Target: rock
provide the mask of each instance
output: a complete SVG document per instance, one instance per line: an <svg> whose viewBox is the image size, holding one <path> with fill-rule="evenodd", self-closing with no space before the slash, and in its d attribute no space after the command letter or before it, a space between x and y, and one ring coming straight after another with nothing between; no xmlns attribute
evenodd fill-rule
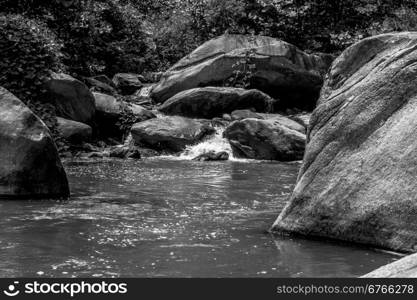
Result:
<svg viewBox="0 0 417 300"><path fill-rule="evenodd" d="M177 94L165 102L159 109L162 112L169 115L177 115L196 118L209 118L219 117L226 113L230 113L238 109L253 108L257 111L262 112L267 112L271 110L275 100L264 93L257 90L247 90L239 88L221 87L206 87L202 88L197 88L184 91Z"/></svg>
<svg viewBox="0 0 417 300"><path fill-rule="evenodd" d="M91 91L103 93L111 95L117 95L117 93L116 89L106 83L103 82L94 78L90 77L91 78L85 78L84 80Z"/></svg>
<svg viewBox="0 0 417 300"><path fill-rule="evenodd" d="M279 122L281 124L289 128L297 131L301 133L306 134L307 128L302 124L301 123L294 120L289 117L284 116L279 114L268 114L258 113L259 116L266 120L275 120Z"/></svg>
<svg viewBox="0 0 417 300"><path fill-rule="evenodd" d="M68 75L60 73L53 73L50 80L46 84L46 88L49 101L55 106L57 115L64 118L75 121L91 125L94 123L95 109L96 111L94 97L86 85L80 81Z"/></svg>
<svg viewBox="0 0 417 300"><path fill-rule="evenodd" d="M323 88L321 97L311 119L305 156L295 189L288 204L276 221L273 227L275 231L354 242L398 251L413 252L417 250L417 203L416 199L417 189L417 78L416 73L417 49L417 32L404 32L380 35L365 39L345 50L334 63Z"/></svg>
<svg viewBox="0 0 417 300"><path fill-rule="evenodd" d="M287 126L278 119L260 120L262 119L245 119L243 120L234 122L225 130L224 135L230 142L235 157L266 160L290 161L301 160L304 153L306 136L304 134Z"/></svg>
<svg viewBox="0 0 417 300"><path fill-rule="evenodd" d="M305 128L309 128L308 127L310 123L311 118L311 114L309 113L301 113L303 114L298 114L290 116L287 117L299 123L305 127Z"/></svg>
<svg viewBox="0 0 417 300"><path fill-rule="evenodd" d="M101 137L119 137L124 134L118 123L120 122L123 115L129 112L135 120L137 122L144 121L156 117L152 112L138 105L130 103L126 103L118 100L114 97L109 95L98 93L94 93L94 96L97 110L96 114L97 124Z"/></svg>
<svg viewBox="0 0 417 300"><path fill-rule="evenodd" d="M186 145L191 145L197 143L207 136L214 133L216 131L211 126L201 121L179 117L164 117L160 118L152 119L133 125L131 132L134 140L137 144L144 145L157 150L167 150L173 152L179 152L185 149Z"/></svg>
<svg viewBox="0 0 417 300"><path fill-rule="evenodd" d="M0 198L6 199L35 198L69 198L69 187L65 171L60 161L56 147L45 124L36 116L17 98L5 89L0 87Z"/></svg>
<svg viewBox="0 0 417 300"><path fill-rule="evenodd" d="M254 55L250 58L250 63L256 66L250 81L250 87L264 92L275 98L280 99L275 109L279 110L288 107L296 107L311 110L315 107L323 81L323 77L331 63L333 56L321 54L307 54L289 43L273 38L261 36L237 35L225 34L202 45L178 62L163 75L159 84L155 86L152 92L152 96L157 103L162 103L180 92L190 89L207 86L222 86L233 74L238 69L234 65L246 57L249 49L253 49Z"/></svg>
<svg viewBox="0 0 417 300"><path fill-rule="evenodd" d="M127 146L124 146L120 147L116 147L110 150L110 152L109 156L111 157L118 158L123 158L121 159L127 158L140 159L141 157L140 150Z"/></svg>
<svg viewBox="0 0 417 300"><path fill-rule="evenodd" d="M255 112L250 110L236 110L232 112L231 117L233 121L245 119L249 118L262 119L263 119L263 117Z"/></svg>
<svg viewBox="0 0 417 300"><path fill-rule="evenodd" d="M58 130L61 135L69 142L79 144L77 143L87 142L92 139L92 128L85 124L78 122L57 117L58 126Z"/></svg>
<svg viewBox="0 0 417 300"><path fill-rule="evenodd" d="M232 118L230 114L223 114L222 116L223 120L228 121L228 122L232 121Z"/></svg>
<svg viewBox="0 0 417 300"><path fill-rule="evenodd" d="M229 158L229 154L226 152L219 152L209 151L211 152L204 153L192 159L195 161L227 161Z"/></svg>
<svg viewBox="0 0 417 300"><path fill-rule="evenodd" d="M122 95L131 95L135 93L136 91L141 89L143 85L139 79L139 75L135 74L127 73L119 73L113 76L113 82L120 91Z"/></svg>
<svg viewBox="0 0 417 300"><path fill-rule="evenodd" d="M90 152L92 153L88 153L84 155L83 154L83 158L89 159L96 158L104 158L104 153L102 152Z"/></svg>
<svg viewBox="0 0 417 300"><path fill-rule="evenodd" d="M399 260L384 266L373 271L361 277L364 278L417 278L417 254L413 254L405 257Z"/></svg>
<svg viewBox="0 0 417 300"><path fill-rule="evenodd" d="M113 123L118 120L122 112L122 108L121 107L122 105L120 101L119 101L114 97L110 95L99 93L93 93L95 101L97 117L97 119L106 119L106 121L110 119L112 119Z"/></svg>

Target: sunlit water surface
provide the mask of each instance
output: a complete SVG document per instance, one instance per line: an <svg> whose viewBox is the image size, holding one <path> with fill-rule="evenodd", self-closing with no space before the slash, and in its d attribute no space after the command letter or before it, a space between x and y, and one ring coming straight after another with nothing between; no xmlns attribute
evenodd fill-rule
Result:
<svg viewBox="0 0 417 300"><path fill-rule="evenodd" d="M97 277L117 277L121 276L150 277L279 277L354 276L361 275L393 260L391 255L363 248L299 239L274 237L266 233L287 200L296 179L299 163L235 162L212 163L159 159L150 159L141 161L119 160L92 162L67 162L66 167L72 191L71 201L0 201L0 276Z"/></svg>

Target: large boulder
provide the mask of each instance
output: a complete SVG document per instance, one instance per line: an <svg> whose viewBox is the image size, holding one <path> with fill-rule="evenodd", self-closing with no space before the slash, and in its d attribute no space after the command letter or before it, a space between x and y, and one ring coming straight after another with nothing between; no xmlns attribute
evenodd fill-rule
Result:
<svg viewBox="0 0 417 300"><path fill-rule="evenodd" d="M234 122L225 130L224 135L229 141L232 147L233 152L236 157L244 158L268 160L289 161L293 161L302 159L304 153L306 137L302 132L304 128L297 123L284 117L279 117L266 120L252 118Z"/></svg>
<svg viewBox="0 0 417 300"><path fill-rule="evenodd" d="M96 115L97 125L101 136L112 137L118 137L123 133L119 125L124 115L133 118L135 122L143 121L157 117L152 112L138 105L117 100L115 97L100 93L94 93L94 96L97 110Z"/></svg>
<svg viewBox="0 0 417 300"><path fill-rule="evenodd" d="M205 87L192 89L180 92L165 102L159 109L162 112L169 115L177 115L198 118L209 118L220 117L224 114L233 112L235 110L252 108L259 112L267 112L271 110L275 100L264 93L257 90L247 90L239 88L223 87Z"/></svg>
<svg viewBox="0 0 417 300"><path fill-rule="evenodd" d="M307 54L296 47L283 41L269 37L260 36L238 35L225 34L202 45L178 62L163 75L159 84L153 88L152 96L157 103L162 103L181 91L203 86L222 86L234 73L239 67L235 64L246 59L249 50L254 51L249 63L256 66L250 81L251 88L258 89L281 101L277 102L276 110L288 107L296 107L310 109L314 109L323 81L323 77L334 58L330 55L318 54Z"/></svg>
<svg viewBox="0 0 417 300"><path fill-rule="evenodd" d="M69 142L79 144L79 143L91 141L92 137L92 129L89 125L74 121L65 119L60 117L57 117L58 132Z"/></svg>
<svg viewBox="0 0 417 300"><path fill-rule="evenodd" d="M0 198L8 199L31 198L69 198L69 188L66 174L59 158L57 150L48 130L44 123L36 116L17 98L5 89L0 87Z"/></svg>
<svg viewBox="0 0 417 300"><path fill-rule="evenodd" d="M135 93L136 91L141 89L143 85L139 78L140 78L140 75L129 73L117 73L119 74L115 74L113 78L113 82L117 88L118 88L122 95L131 95Z"/></svg>
<svg viewBox="0 0 417 300"><path fill-rule="evenodd" d="M273 227L274 231L291 232L303 235L336 239L354 242L401 251L417 251L417 180L417 67L417 33L405 32L381 35L365 39L347 49L334 63L324 86L320 100L311 120L305 157L294 192L289 203L279 216Z"/></svg>
<svg viewBox="0 0 417 300"><path fill-rule="evenodd" d="M93 95L85 84L78 80L68 75L60 73L54 73L46 84L46 89L48 93L48 100L55 106L57 115L67 119L92 125L93 123L95 112L95 103Z"/></svg>
<svg viewBox="0 0 417 300"><path fill-rule="evenodd" d="M207 136L215 132L214 128L205 122L197 120L180 117L174 116L176 117L163 117L149 120L133 125L131 131L134 141L138 144L150 147L157 150L163 150L173 152L179 152L184 150L186 146L198 143L200 141Z"/></svg>
<svg viewBox="0 0 417 300"><path fill-rule="evenodd" d="M235 121L238 120L246 119L248 118L263 119L263 117L259 114L251 110L245 109L243 110L236 110L231 113L231 120Z"/></svg>

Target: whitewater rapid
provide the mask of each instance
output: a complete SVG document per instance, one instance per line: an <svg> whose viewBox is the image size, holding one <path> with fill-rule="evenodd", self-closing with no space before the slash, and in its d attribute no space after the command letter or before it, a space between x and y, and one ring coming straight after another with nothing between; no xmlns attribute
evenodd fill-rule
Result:
<svg viewBox="0 0 417 300"><path fill-rule="evenodd" d="M179 155L179 159L187 160L191 160L199 155L207 153L213 151L217 153L220 152L227 152L229 155L229 160L238 160L233 156L233 152L230 144L227 139L223 137L223 133L226 128L218 126L214 128L216 131L214 135L198 144L194 145L187 146L187 148Z"/></svg>

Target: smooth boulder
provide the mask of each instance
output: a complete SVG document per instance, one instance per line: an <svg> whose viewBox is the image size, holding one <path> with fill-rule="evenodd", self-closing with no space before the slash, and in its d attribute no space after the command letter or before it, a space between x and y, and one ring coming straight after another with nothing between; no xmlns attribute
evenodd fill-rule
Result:
<svg viewBox="0 0 417 300"><path fill-rule="evenodd" d="M221 86L240 69L236 64L247 58L248 51L252 50L254 54L250 56L248 63L256 67L250 79L250 87L264 92L275 98L280 99L275 109L284 109L288 107L298 107L312 110L315 106L323 81L323 77L334 58L330 55L318 54L307 54L293 45L271 37L229 34L225 34L202 45L178 62L163 75L159 84L155 86L152 92L152 96L156 102L162 103L182 91L198 87L213 86Z"/></svg>
<svg viewBox="0 0 417 300"><path fill-rule="evenodd" d="M141 89L143 85L139 78L140 78L140 75L129 73L119 73L114 75L113 80L114 85L118 88L122 95L131 95L135 93L136 91Z"/></svg>
<svg viewBox="0 0 417 300"><path fill-rule="evenodd" d="M226 128L224 135L230 142L235 157L264 160L293 161L302 159L304 153L306 137L304 133L300 132L301 128L296 124L292 124L292 120L285 120L285 116L280 118L274 118L266 120L251 118L233 122L230 126ZM292 125L287 126L288 123Z"/></svg>
<svg viewBox="0 0 417 300"><path fill-rule="evenodd" d="M163 117L152 119L133 125L131 131L134 141L138 144L146 146L160 151L179 152L184 150L186 146L198 143L199 141L215 132L214 128L205 122L197 120L175 116L173 117Z"/></svg>
<svg viewBox="0 0 417 300"><path fill-rule="evenodd" d="M251 110L246 109L244 110L236 110L231 113L231 118L233 121L245 119L249 118L262 119L264 118L259 114Z"/></svg>
<svg viewBox="0 0 417 300"><path fill-rule="evenodd" d="M48 129L44 123L36 116L17 98L7 90L0 87L0 198L6 199L41 198L69 198L69 187L65 171L58 156L58 152Z"/></svg>
<svg viewBox="0 0 417 300"><path fill-rule="evenodd" d="M57 115L64 118L75 121L91 125L94 123L95 109L96 111L94 97L86 85L80 81L68 75L60 73L53 73L51 77L46 84L47 96L49 100L55 107Z"/></svg>
<svg viewBox="0 0 417 300"><path fill-rule="evenodd" d="M87 142L91 141L92 137L92 129L89 125L74 121L65 119L57 116L57 128L59 133L69 142L78 144L80 143Z"/></svg>
<svg viewBox="0 0 417 300"><path fill-rule="evenodd" d="M117 100L116 98L110 95L99 93L94 93L95 102L97 111L96 110L96 115L97 125L99 129L101 136L114 137L120 136L123 133L120 127L120 123L124 115L133 118L137 122L144 121L156 117L152 112L138 105Z"/></svg>
<svg viewBox="0 0 417 300"><path fill-rule="evenodd" d="M162 112L169 115L176 115L197 118L206 118L210 119L216 117L221 117L223 114L232 112L239 109L248 109L252 108L259 112L267 112L271 111L275 100L259 90L247 90L239 88L223 87L204 87L202 88L197 88L184 91L177 94L165 102L159 109Z"/></svg>
<svg viewBox="0 0 417 300"><path fill-rule="evenodd" d="M203 153L192 159L194 161L226 161L229 159L229 155L227 152L223 151L219 152L213 151L208 151L210 152Z"/></svg>
<svg viewBox="0 0 417 300"><path fill-rule="evenodd" d="M404 32L380 35L365 39L345 50L333 64L323 89L317 108L313 113L309 129L307 149L296 186L289 202L272 227L274 231L349 241L398 251L413 252L417 251L417 180L417 72L416 68L417 54L417 32Z"/></svg>

